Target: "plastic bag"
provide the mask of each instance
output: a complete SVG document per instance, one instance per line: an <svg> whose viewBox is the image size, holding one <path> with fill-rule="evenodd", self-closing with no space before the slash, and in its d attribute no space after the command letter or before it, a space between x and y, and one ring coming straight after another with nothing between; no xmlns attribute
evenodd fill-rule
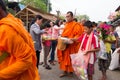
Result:
<svg viewBox="0 0 120 80"><path fill-rule="evenodd" d="M118 51L120 48L119 48L115 50L111 57L111 62L109 68L111 70L113 70L119 67L119 55Z"/></svg>
<svg viewBox="0 0 120 80"><path fill-rule="evenodd" d="M100 51L98 53L98 58L101 59L107 60L108 59L106 51L106 47L103 41L101 39L100 42Z"/></svg>
<svg viewBox="0 0 120 80"><path fill-rule="evenodd" d="M78 78L82 80L88 80L87 71L86 67L85 66L83 57L84 53L80 52L76 54L72 54L70 55L73 69L74 69L74 71Z"/></svg>

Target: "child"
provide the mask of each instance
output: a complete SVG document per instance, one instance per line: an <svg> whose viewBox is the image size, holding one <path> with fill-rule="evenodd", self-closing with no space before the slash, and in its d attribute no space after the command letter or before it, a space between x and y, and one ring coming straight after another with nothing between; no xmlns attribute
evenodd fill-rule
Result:
<svg viewBox="0 0 120 80"><path fill-rule="evenodd" d="M46 33L42 35L43 48L44 54L44 65L45 69L51 70L50 69L52 68L48 65L47 60L47 58L49 54L51 43L50 37L51 37L52 32L51 27L49 23L47 23L43 26L45 26L45 30L48 31Z"/></svg>
<svg viewBox="0 0 120 80"><path fill-rule="evenodd" d="M120 47L118 45L118 41L119 37L117 32L115 31L116 27L112 25L111 25L110 29L111 35L113 34L114 35L116 39L115 43L112 43L111 50L112 48L112 52L114 52L116 48Z"/></svg>
<svg viewBox="0 0 120 80"><path fill-rule="evenodd" d="M99 51L98 39L97 38L95 34L94 33L92 23L91 21L87 21L83 24L84 28L84 34L80 36L77 40L78 41L82 42L81 43L81 51L84 51L84 56L88 56L86 60L86 58L83 59L87 62L84 63L87 65L86 70L87 68L88 80L93 80L92 76L94 72L94 64L96 59L95 52L98 51ZM77 39L73 39L73 41L75 40Z"/></svg>
<svg viewBox="0 0 120 80"><path fill-rule="evenodd" d="M105 39L103 39L106 48L107 60L104 59L100 59L98 61L99 70L102 72L102 78L100 80L106 80L107 79L106 71L107 71L108 67L109 67L111 61L111 45L114 43L115 45L116 39L115 37L114 34L108 34L108 36ZM106 27L110 27L111 26L105 23L101 24L104 26L105 25ZM109 28L109 31L111 31L111 29ZM103 38L104 36L102 36ZM111 27L112 28L112 27Z"/></svg>

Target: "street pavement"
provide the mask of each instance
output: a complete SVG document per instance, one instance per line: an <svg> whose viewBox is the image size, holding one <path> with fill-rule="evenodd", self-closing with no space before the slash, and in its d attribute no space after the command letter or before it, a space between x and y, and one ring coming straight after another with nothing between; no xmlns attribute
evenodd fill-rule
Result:
<svg viewBox="0 0 120 80"><path fill-rule="evenodd" d="M70 75L68 78L68 76L60 78L59 75L63 72L59 70L59 65L56 61L56 65L49 65L53 68L50 70L48 70L43 67L43 65L39 65L39 72L41 79L42 80L79 80L74 74L71 78ZM120 80L120 70L116 70L112 71L108 70L107 73L107 74L108 79L106 80ZM93 77L93 80L99 80L101 76L101 73L98 69L98 65L96 64L98 64L96 61L95 68L95 73ZM42 55L39 57L41 57L40 61L43 61L43 53L39 54ZM57 58L56 59L57 61Z"/></svg>

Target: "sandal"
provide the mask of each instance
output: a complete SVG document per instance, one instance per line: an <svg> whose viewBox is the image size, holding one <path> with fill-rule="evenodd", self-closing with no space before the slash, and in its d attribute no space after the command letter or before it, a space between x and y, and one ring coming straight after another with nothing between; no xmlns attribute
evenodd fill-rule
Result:
<svg viewBox="0 0 120 80"><path fill-rule="evenodd" d="M61 74L60 75L59 77L61 77L59 78L67 76L67 73L65 72Z"/></svg>
<svg viewBox="0 0 120 80"><path fill-rule="evenodd" d="M48 65L44 68L49 70L53 69Z"/></svg>
<svg viewBox="0 0 120 80"><path fill-rule="evenodd" d="M51 65L55 65L55 63L54 62L50 62Z"/></svg>

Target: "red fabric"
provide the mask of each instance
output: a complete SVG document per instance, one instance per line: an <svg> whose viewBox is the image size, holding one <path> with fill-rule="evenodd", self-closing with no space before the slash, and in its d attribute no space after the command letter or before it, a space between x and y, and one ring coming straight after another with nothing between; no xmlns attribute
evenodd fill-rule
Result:
<svg viewBox="0 0 120 80"><path fill-rule="evenodd" d="M86 36L84 42L83 43L82 50L85 50L86 46L89 36ZM92 39L92 43L94 47L94 48L98 48L95 37L93 35ZM85 34L83 34L79 37L78 41L80 41L81 42Z"/></svg>

